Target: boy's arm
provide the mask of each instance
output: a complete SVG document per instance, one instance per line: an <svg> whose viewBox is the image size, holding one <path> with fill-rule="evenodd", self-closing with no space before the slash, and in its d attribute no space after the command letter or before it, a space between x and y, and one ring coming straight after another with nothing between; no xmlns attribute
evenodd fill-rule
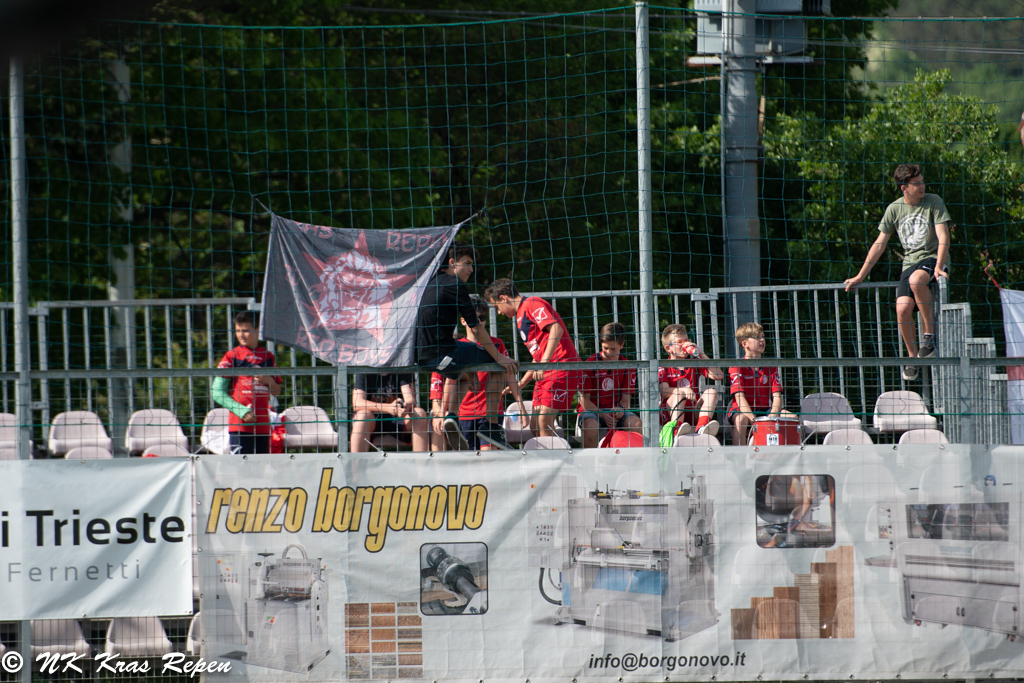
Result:
<svg viewBox="0 0 1024 683"><path fill-rule="evenodd" d="M735 399L740 412L748 416L752 420L755 418L754 414L746 398L744 392L740 391L733 394L733 398Z"/></svg>
<svg viewBox="0 0 1024 683"><path fill-rule="evenodd" d="M402 411L403 414L408 415L412 413L418 403L412 384L401 384L400 389L404 405Z"/></svg>
<svg viewBox="0 0 1024 683"><path fill-rule="evenodd" d="M368 401L365 390L357 388L353 389L352 404L353 411L358 411L362 410L374 413L384 413L392 415L397 415L398 406L394 403L384 403Z"/></svg>
<svg viewBox="0 0 1024 683"><path fill-rule="evenodd" d="M890 234L880 231L878 236L870 248L864 263L856 276L845 281L846 286L845 291L847 291L863 282L873 267L885 252L887 244Z"/></svg>
<svg viewBox="0 0 1024 683"><path fill-rule="evenodd" d="M485 349L492 358L508 372L510 371L514 373L518 370L518 363L512 358L501 353L494 344L484 324L480 321L474 329L477 339L477 343Z"/></svg>
<svg viewBox="0 0 1024 683"><path fill-rule="evenodd" d="M950 243L950 232L947 223L939 223L935 225L936 234L938 239L938 246L936 264L934 275L935 278L942 277L948 278L948 272L946 271L948 255Z"/></svg>
<svg viewBox="0 0 1024 683"><path fill-rule="evenodd" d="M255 416L250 406L246 406L236 401L230 396L229 391L231 379L226 377L215 377L212 384L211 391L211 395L215 403L229 410L238 417L244 420L248 416L250 417L249 422L254 421Z"/></svg>
<svg viewBox="0 0 1024 683"><path fill-rule="evenodd" d="M564 333L563 327L558 323L552 323L548 328L548 339L547 344L540 358L537 362L544 363L550 362ZM535 371L535 379L539 380L543 379L544 374L544 370Z"/></svg>
<svg viewBox="0 0 1024 683"><path fill-rule="evenodd" d="M782 411L784 400L782 392L775 392L772 399L772 403L770 411L770 415L774 417L778 416Z"/></svg>
<svg viewBox="0 0 1024 683"><path fill-rule="evenodd" d="M714 381L721 381L724 377L724 375L720 368L714 367L709 367L707 370L707 376ZM711 360L703 351L699 351L698 359Z"/></svg>

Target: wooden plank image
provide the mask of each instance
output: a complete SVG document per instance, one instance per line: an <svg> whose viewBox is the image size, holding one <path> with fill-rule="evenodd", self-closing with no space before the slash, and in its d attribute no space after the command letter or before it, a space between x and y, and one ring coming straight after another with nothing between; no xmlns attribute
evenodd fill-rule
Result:
<svg viewBox="0 0 1024 683"><path fill-rule="evenodd" d="M840 546L826 552L824 562L810 564L808 573L795 575L793 586L774 586L772 596L752 597L749 607L731 609L731 627L733 640L764 639L818 639L851 638L855 636L853 569L853 546Z"/></svg>

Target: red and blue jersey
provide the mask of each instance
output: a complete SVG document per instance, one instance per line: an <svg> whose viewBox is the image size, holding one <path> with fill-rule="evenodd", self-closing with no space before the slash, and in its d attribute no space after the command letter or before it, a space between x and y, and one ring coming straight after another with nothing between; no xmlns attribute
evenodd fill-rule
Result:
<svg viewBox="0 0 1024 683"><path fill-rule="evenodd" d="M264 384L256 381L253 376L237 376L228 378L231 382L230 397L244 406L250 406L255 416L255 423L246 423L233 412L229 414L229 431L259 434L271 434L269 415L270 388ZM255 368L276 367L274 354L261 346L253 349L240 345L226 353L217 368ZM281 383L281 377L274 377L276 382Z"/></svg>
<svg viewBox="0 0 1024 683"><path fill-rule="evenodd" d="M621 400L624 395L636 394L637 374L635 369L622 369L596 369L583 371L583 386L582 390L587 398L600 410L618 410L621 406ZM603 360L600 354L595 354L588 358L586 362L594 362ZM578 412L583 412L585 408L581 400L578 405ZM629 360L625 354L620 354L619 360Z"/></svg>

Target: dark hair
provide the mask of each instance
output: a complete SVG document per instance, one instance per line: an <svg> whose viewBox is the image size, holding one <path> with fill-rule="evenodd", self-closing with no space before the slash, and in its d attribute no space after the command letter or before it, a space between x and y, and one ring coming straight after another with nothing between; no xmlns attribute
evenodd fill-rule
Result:
<svg viewBox="0 0 1024 683"><path fill-rule="evenodd" d="M626 331L623 325L617 321L613 321L602 326L599 337L600 342L616 342L624 345L626 338Z"/></svg>
<svg viewBox="0 0 1024 683"><path fill-rule="evenodd" d="M448 260L453 260L457 263L463 257L468 255L475 261L477 260L475 249L472 245L461 241L454 241L449 249L448 256ZM447 268L450 264L446 262L446 266Z"/></svg>
<svg viewBox="0 0 1024 683"><path fill-rule="evenodd" d="M241 311L234 316L234 324L249 324L255 328L256 326L255 314L251 311Z"/></svg>
<svg viewBox="0 0 1024 683"><path fill-rule="evenodd" d="M519 290L511 279L507 278L501 278L493 282L485 291L485 299L488 301L497 301L500 296L507 296L511 298L515 298L520 296Z"/></svg>
<svg viewBox="0 0 1024 683"><path fill-rule="evenodd" d="M894 174L894 180L898 189L902 190L902 186L908 184L910 180L921 175L921 167L915 164L902 164L896 167Z"/></svg>
<svg viewBox="0 0 1024 683"><path fill-rule="evenodd" d="M486 321L489 317L489 307L486 301L478 295L474 294L470 294L470 299L477 315L481 322Z"/></svg>

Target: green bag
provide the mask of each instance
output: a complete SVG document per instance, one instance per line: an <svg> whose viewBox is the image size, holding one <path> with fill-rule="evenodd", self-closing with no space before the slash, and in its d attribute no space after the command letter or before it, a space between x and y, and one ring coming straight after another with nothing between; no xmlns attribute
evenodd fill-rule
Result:
<svg viewBox="0 0 1024 683"><path fill-rule="evenodd" d="M678 422L675 419L666 423L662 428L659 437L659 445L663 448L668 448L673 446L674 437Z"/></svg>

